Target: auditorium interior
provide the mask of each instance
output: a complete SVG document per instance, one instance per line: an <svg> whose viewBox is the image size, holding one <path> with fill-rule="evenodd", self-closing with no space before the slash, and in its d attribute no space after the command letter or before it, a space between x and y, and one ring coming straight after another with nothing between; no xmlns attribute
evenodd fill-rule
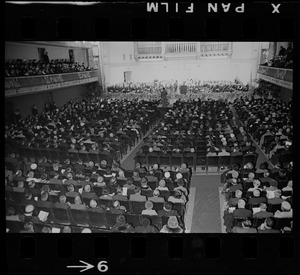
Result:
<svg viewBox="0 0 300 275"><path fill-rule="evenodd" d="M292 116L293 98L293 43L289 42L131 41L118 42L98 41L6 41L5 46L5 187L6 233L251 233L269 233L288 234L293 231L293 120Z"/></svg>

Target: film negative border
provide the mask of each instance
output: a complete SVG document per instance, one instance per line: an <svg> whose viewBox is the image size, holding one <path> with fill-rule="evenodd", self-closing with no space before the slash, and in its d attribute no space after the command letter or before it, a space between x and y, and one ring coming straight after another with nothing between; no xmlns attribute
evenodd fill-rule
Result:
<svg viewBox="0 0 300 275"><path fill-rule="evenodd" d="M117 234L73 234L69 235L53 234L21 234L6 234L7 267L9 273L78 273L84 269L83 273L127 273L131 272L148 273L268 273L300 273L299 266L299 237L296 220L294 233L285 235L251 236L224 234L187 234L183 236L163 234L148 235L126 234L126 236ZM293 40L299 36L300 4L287 2L244 3L244 12L235 11L242 3L232 3L226 13L221 3L217 4L217 11L208 12L208 3L182 2L178 3L178 13L175 4L169 3L168 7L159 2L157 12L146 8L156 2L124 3L115 4L103 3L88 6L40 4L28 5L5 4L5 37L6 41L19 40L102 40L106 41L137 40L235 40L247 41L258 40L266 41ZM299 75L298 67L299 53L295 52L295 75ZM187 12L192 3L194 12ZM280 5L278 14L273 5ZM295 92L299 84L295 83ZM86 269L90 264L94 267Z"/></svg>
<svg viewBox="0 0 300 275"><path fill-rule="evenodd" d="M25 39L34 40L74 40L79 37L83 40L149 40L154 37L158 40L169 39L197 40L202 39L257 39L264 40L293 39L295 35L295 30L299 28L299 20L296 15L300 13L300 4L287 2L275 4L271 3L230 3L226 4L220 3L204 3L182 2L177 3L169 2L159 3L155 2L133 3L100 3L92 5L82 6L63 4L59 5L31 4L25 5L15 4L8 2L5 6L6 11L5 20L6 40L21 40Z"/></svg>
<svg viewBox="0 0 300 275"><path fill-rule="evenodd" d="M76 273L85 268L88 264L93 266L89 272L116 273L169 273L182 274L195 272L200 273L242 273L246 271L250 273L298 273L300 268L293 264L299 256L296 247L299 247L299 238L293 238L287 235L274 236L254 236L226 235L222 236L214 234L203 235L193 234L183 236L164 234L143 235L129 234L124 235L116 234L87 234L57 235L54 241L51 234L35 235L15 235L7 237L9 243L7 250L9 273L70 273ZM99 267L100 261L107 266L107 270L103 271L105 267ZM20 244L20 254L14 249Z"/></svg>

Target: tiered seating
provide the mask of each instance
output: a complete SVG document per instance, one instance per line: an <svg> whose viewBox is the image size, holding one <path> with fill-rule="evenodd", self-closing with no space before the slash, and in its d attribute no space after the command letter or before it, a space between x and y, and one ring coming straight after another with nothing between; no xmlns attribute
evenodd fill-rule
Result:
<svg viewBox="0 0 300 275"><path fill-rule="evenodd" d="M245 126L248 132L252 134L253 137L268 157L273 164L280 163L284 166L288 165L293 160L292 153L292 144L293 136L292 127L293 129L292 120L292 116L291 112L292 108L292 102L287 104L278 99L259 98L259 99L246 100L242 99L236 100L233 105L240 120Z"/></svg>
<svg viewBox="0 0 300 275"><path fill-rule="evenodd" d="M209 171L213 166L218 171L233 164L238 164L242 166L249 162L256 164L257 156L255 149L250 138L241 127L239 129L233 119L231 111L225 102L208 100L210 101L197 101L185 102L177 101L169 112L167 112L163 120L150 137L144 140L145 144L136 155L135 161L149 167L156 163L160 163L161 167L169 170L176 169L183 162L187 163L194 171L199 168L203 171ZM208 154L212 146L218 152L214 154ZM218 154L223 146L227 155Z"/></svg>
<svg viewBox="0 0 300 275"><path fill-rule="evenodd" d="M258 218L253 215L257 212L252 209L260 207L260 203L251 202L251 199L255 198L252 190L248 188L253 188L253 182L250 182L247 178L250 172L255 175L254 179L257 179L261 182L259 187L260 189L260 194L259 198L264 198L259 200L266 203L266 210L271 216L275 215L274 218L275 223L272 229L279 230L283 230L285 226L291 228L291 224L292 218L277 218L275 214L278 211L282 211L280 202L276 204L270 203L268 199L272 197L267 193L271 191L276 192L281 192L279 198L280 201L287 201L292 205L293 194L291 177L283 177L276 172L273 173L269 176L264 177L264 173L258 172L254 173L256 170L251 170L247 171L242 169L239 174L236 184L240 184L236 189L232 183L232 176L231 172L226 175L227 179L224 188L224 192L226 204L224 214L224 220L227 232L231 232L233 227L242 227L241 222L248 219L252 222L252 228L260 229L260 225L265 222L266 218ZM238 208L238 198L235 197L237 189L242 191L241 199L245 200L246 204L244 208L252 211L251 217L246 218L240 217L234 217L232 213L233 210ZM289 184L291 188L287 187ZM231 188L233 188L233 192Z"/></svg>
<svg viewBox="0 0 300 275"><path fill-rule="evenodd" d="M213 167L217 168L217 171L221 171L221 167L222 168L228 167L234 164L239 164L241 167L250 162L255 164L257 159L258 154L257 153L246 155L238 156L212 156L208 157L205 155L201 155L201 152L192 153L174 154L170 153L170 154L161 155L157 153L153 161L153 154L149 154L147 151L142 153L137 153L135 157L135 162L140 163L144 165L149 168L155 163L159 163L162 167L167 168L173 170L179 167L181 163L187 163L189 167L196 171L197 167L201 167L205 171L209 171L209 167Z"/></svg>
<svg viewBox="0 0 300 275"><path fill-rule="evenodd" d="M70 60L64 59L60 59L52 60L47 63L41 59L42 60L27 60L17 59L15 60L10 60L6 61L5 66L5 77L15 77L24 76L41 75L56 74L76 72L87 71L94 70L89 66L85 66L84 63L80 64L78 62L74 63L70 62Z"/></svg>
<svg viewBox="0 0 300 275"><path fill-rule="evenodd" d="M80 159L85 162L90 161L97 163L101 160L105 159L111 163L112 159L119 160L129 151L156 122L158 118L156 112L157 102L129 102L126 100L105 100L99 98L95 99L85 99L81 102L70 102L59 109L52 107L44 112L39 116L28 116L25 120L18 116L15 117L15 124L7 125L6 132L6 153L14 152L27 159L35 161L43 157L53 161L69 158L73 163ZM74 143L74 148L70 147ZM121 116L116 114L124 114ZM93 112L90 111L98 109Z"/></svg>
<svg viewBox="0 0 300 275"><path fill-rule="evenodd" d="M108 200L100 198L103 193L103 189L108 187L110 194L117 193L117 188L122 186L127 182L126 178L117 178L117 185L110 185L110 178L104 178L107 185L103 186L98 186L89 181L75 180L70 180L64 181L65 176L61 175L61 180L56 180L54 184L48 181L42 183L37 181L35 186L36 190L35 197L27 200L25 194L29 192L34 192L29 187L27 181L23 188L11 187L17 183L17 180L12 180L10 185L6 187L5 195L6 201L6 208L13 207L18 215L25 215L25 206L31 204L35 206L35 213L36 217L41 210L49 213L47 221L43 222L38 220L34 222L35 232L40 232L42 227L61 228L64 226L70 226L74 232L78 231L82 228L90 227L95 232L106 232L115 224L117 215L104 208L113 208L113 204L114 200ZM130 201L131 190L127 190L127 197L128 201L120 201L120 205L125 207L127 211L124 214L128 222L131 223L134 227L142 225L142 219L144 215L140 214L145 208L145 202L140 202ZM8 220L7 225L9 232L19 232L24 229L24 222ZM149 183L153 190L142 190L141 195L148 197L153 197L153 191L158 186L158 182L162 177L162 173L156 173L158 180ZM153 217L149 216L153 224L160 230L168 221L160 216ZM44 185L49 185L51 190L47 201L41 201L41 196ZM185 207L180 203L174 203L173 207L183 218L185 213ZM167 202L169 197L175 193L174 189L169 191L161 191L161 195ZM153 202L154 210L158 211L163 209L164 203L160 202ZM90 192L86 193L80 191L81 188L89 183L91 188ZM92 208L89 205L91 199L94 199L100 207ZM74 204L74 198L77 196L81 197L82 205ZM71 181L74 187L74 192L68 192L68 186ZM60 195L66 195L66 203L60 202ZM127 177L132 176L134 171L126 170L125 173ZM48 166L50 167L46 174L52 175L53 171L52 166ZM140 186L140 181L132 181L136 186ZM105 174L105 171L98 170L99 175ZM35 178L39 179L39 174L36 170ZM172 177L175 181L175 173L172 173ZM91 174L86 173L85 176L91 176ZM184 177L190 178L189 174Z"/></svg>

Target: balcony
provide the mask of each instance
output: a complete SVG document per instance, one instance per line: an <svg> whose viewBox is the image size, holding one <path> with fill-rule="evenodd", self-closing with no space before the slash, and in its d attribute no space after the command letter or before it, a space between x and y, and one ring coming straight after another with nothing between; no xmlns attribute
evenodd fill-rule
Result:
<svg viewBox="0 0 300 275"><path fill-rule="evenodd" d="M203 57L226 57L231 56L232 52L232 43L230 42L202 42L200 46L200 56Z"/></svg>
<svg viewBox="0 0 300 275"><path fill-rule="evenodd" d="M163 58L163 46L162 48L163 43L161 42L134 42L135 52L135 57L136 61L145 61L162 60Z"/></svg>
<svg viewBox="0 0 300 275"><path fill-rule="evenodd" d="M137 51L139 55L150 54L155 54L153 55L160 54L162 53L162 47L140 47L136 49L138 50Z"/></svg>
<svg viewBox="0 0 300 275"><path fill-rule="evenodd" d="M187 59L194 59L210 57L215 58L226 58L231 56L232 52L232 42L186 42L177 41L173 42L135 42L135 59L138 61L150 60Z"/></svg>
<svg viewBox="0 0 300 275"><path fill-rule="evenodd" d="M287 69L271 67L263 66L259 66L258 71L258 78L259 78L282 87L292 90L293 88L293 70L291 69Z"/></svg>
<svg viewBox="0 0 300 275"><path fill-rule="evenodd" d="M98 81L98 76L97 71L83 71L85 72L67 73L61 74L41 75L37 76L15 77L5 78L5 97L8 97L21 95L28 94L45 91L67 87L80 85L93 82Z"/></svg>
<svg viewBox="0 0 300 275"><path fill-rule="evenodd" d="M197 42L169 42L165 43L165 52L166 54L170 54L174 53L179 54L183 53L184 54L191 54L189 53L195 54L197 51Z"/></svg>

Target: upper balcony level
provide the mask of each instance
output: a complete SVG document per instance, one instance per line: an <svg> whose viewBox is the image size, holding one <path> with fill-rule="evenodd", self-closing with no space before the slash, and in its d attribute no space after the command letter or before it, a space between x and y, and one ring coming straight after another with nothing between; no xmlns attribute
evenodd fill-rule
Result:
<svg viewBox="0 0 300 275"><path fill-rule="evenodd" d="M259 66L258 71L258 78L259 78L272 83L291 90L293 89L293 70L291 69L278 68L274 67L263 66Z"/></svg>
<svg viewBox="0 0 300 275"><path fill-rule="evenodd" d="M137 61L142 60L158 60L179 59L183 58L186 59L190 58L193 59L215 57L231 57L232 51L232 42L176 42L135 42L135 58Z"/></svg>
<svg viewBox="0 0 300 275"><path fill-rule="evenodd" d="M39 92L68 87L80 85L93 82L98 81L98 76L97 69L93 71L89 71L69 73L59 74L43 75L35 76L17 77L13 77L5 78L5 97L9 97Z"/></svg>

